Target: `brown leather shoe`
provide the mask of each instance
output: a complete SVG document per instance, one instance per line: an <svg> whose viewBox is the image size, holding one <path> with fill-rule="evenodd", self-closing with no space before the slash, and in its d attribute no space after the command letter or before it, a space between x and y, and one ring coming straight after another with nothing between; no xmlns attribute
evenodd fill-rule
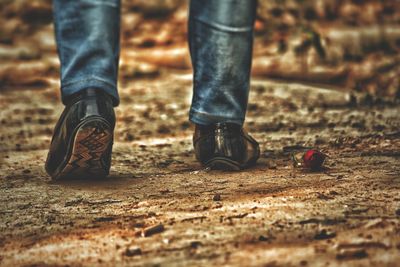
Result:
<svg viewBox="0 0 400 267"><path fill-rule="evenodd" d="M205 166L209 167L212 169L235 171L243 169L255 164L258 159L260 154L260 150L258 142L248 134L244 130L240 125L229 123L219 123L217 124L204 126L202 125L196 125L193 140L194 147L197 160L201 162Z"/></svg>

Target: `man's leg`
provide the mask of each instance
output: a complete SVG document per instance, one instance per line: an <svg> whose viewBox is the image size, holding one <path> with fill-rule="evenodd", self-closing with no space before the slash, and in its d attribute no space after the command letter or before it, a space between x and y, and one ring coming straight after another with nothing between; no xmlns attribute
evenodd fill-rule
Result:
<svg viewBox="0 0 400 267"><path fill-rule="evenodd" d="M253 37L253 27L256 10L256 0L192 0L190 4L189 33L189 41L194 73L194 87L192 103L190 114L190 120L196 124L194 143L197 159L204 164L212 168L235 170L244 168L255 163L259 155L259 147L257 142L243 131L242 127L245 117L248 99Z"/></svg>
<svg viewBox="0 0 400 267"><path fill-rule="evenodd" d="M62 98L65 108L55 128L46 163L46 170L53 179L69 177L95 177L104 176L109 173L115 121L113 106L118 105L119 101L117 90L117 83L119 48L120 0L54 0L54 14L57 44L61 66L61 86Z"/></svg>
<svg viewBox="0 0 400 267"><path fill-rule="evenodd" d="M197 124L208 124L222 122L230 122L242 125L244 121L248 98L253 38L253 26L255 18L256 6L256 0L192 0L190 5L189 36L190 49L194 72L194 91L192 104L190 112L190 120Z"/></svg>
<svg viewBox="0 0 400 267"><path fill-rule="evenodd" d="M55 25L55 29L58 51L61 64L61 83L62 99L65 104L68 98L78 92L87 88L94 88L99 89L112 96L114 104L118 104L117 80L119 52L120 12L120 0L54 0L53 2Z"/></svg>

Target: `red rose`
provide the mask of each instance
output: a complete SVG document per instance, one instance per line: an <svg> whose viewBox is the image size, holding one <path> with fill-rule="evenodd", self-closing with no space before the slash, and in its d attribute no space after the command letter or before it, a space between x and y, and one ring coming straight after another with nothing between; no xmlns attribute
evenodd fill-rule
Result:
<svg viewBox="0 0 400 267"><path fill-rule="evenodd" d="M317 150L311 149L312 150L308 150L303 156L303 161L304 167L309 168L313 170L317 170L321 168L323 163L324 163L326 156L321 152Z"/></svg>

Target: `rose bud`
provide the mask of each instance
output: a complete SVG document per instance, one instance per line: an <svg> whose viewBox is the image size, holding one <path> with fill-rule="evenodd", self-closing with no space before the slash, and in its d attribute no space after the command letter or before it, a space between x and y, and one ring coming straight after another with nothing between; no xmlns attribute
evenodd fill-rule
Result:
<svg viewBox="0 0 400 267"><path fill-rule="evenodd" d="M321 168L324 162L325 161L326 155L319 151L317 150L311 149L307 151L306 152L303 156L303 166L310 169L315 170L317 170Z"/></svg>

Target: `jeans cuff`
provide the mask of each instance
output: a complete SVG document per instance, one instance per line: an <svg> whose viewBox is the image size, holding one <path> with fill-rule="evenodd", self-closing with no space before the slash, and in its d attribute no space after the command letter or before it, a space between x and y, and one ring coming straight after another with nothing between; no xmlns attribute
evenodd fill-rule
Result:
<svg viewBox="0 0 400 267"><path fill-rule="evenodd" d="M196 110L191 109L189 116L189 120L194 123L197 124L204 125L208 125L218 123L222 123L224 122L237 124L242 126L244 123L245 118L234 118L218 115L214 115L209 113L194 111Z"/></svg>
<svg viewBox="0 0 400 267"><path fill-rule="evenodd" d="M109 95L112 99L114 106L118 106L120 101L116 85L112 83L96 77L92 77L72 82L69 82L61 86L62 101L65 105L68 97L76 93L89 88L95 88L103 91Z"/></svg>

